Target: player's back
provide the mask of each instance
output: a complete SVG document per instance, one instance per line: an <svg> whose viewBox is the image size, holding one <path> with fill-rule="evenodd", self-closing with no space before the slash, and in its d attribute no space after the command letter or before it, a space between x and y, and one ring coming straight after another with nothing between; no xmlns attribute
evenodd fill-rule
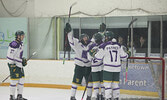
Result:
<svg viewBox="0 0 167 100"><path fill-rule="evenodd" d="M88 60L91 61L92 72L94 72L101 71L103 66L103 64L102 60L98 60L96 57L92 57L88 52ZM96 49L94 50L98 50L99 46L98 44L94 43L91 45L90 46L88 51L91 50Z"/></svg>
<svg viewBox="0 0 167 100"><path fill-rule="evenodd" d="M120 59L124 57L125 57L126 59L127 55L123 50L124 49L122 49L120 44L116 42L113 42L105 46L104 51L104 56L103 60L104 66L104 70L106 70L112 72L118 72L122 69L120 68L121 66L121 61Z"/></svg>
<svg viewBox="0 0 167 100"><path fill-rule="evenodd" d="M105 54L104 59L105 60L103 60L105 64L109 64L115 66L116 65L120 65L120 53L121 55L120 49L120 45L117 43L113 43L106 45L106 47L104 49Z"/></svg>

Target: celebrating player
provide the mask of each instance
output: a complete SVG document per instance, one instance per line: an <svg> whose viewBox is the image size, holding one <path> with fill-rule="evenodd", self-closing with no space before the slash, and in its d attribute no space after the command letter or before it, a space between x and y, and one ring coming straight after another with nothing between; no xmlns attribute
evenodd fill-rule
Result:
<svg viewBox="0 0 167 100"><path fill-rule="evenodd" d="M90 68L91 64L89 60L88 62L87 56L88 46L92 43L89 40L89 39L88 35L84 34L81 34L80 39L74 38L71 30L71 25L68 23L66 23L65 31L68 33L68 39L71 47L75 52L76 53L75 56L75 67L73 79L72 84L71 92L71 96L70 100L76 100L75 96L76 94L77 86L81 84L83 77L85 77L86 81L86 82L90 81L90 78L88 78L91 71L91 66ZM87 88L87 100L91 100L92 90L92 83L89 82Z"/></svg>
<svg viewBox="0 0 167 100"><path fill-rule="evenodd" d="M92 96L92 100L104 100L104 87L102 82L103 82L102 76L103 72L102 74L103 70L103 65L102 61L95 58L91 56L92 54L90 55L88 52L88 57L89 61L91 61L92 72L92 76L93 86L94 90ZM103 35L102 37L101 33L95 33L93 37L95 41L95 43L90 46L89 49L90 50L98 50L98 49L101 43L102 45L103 41L102 43ZM100 93L99 88L101 88L101 96L99 93L99 91Z"/></svg>
<svg viewBox="0 0 167 100"><path fill-rule="evenodd" d="M27 60L24 58L22 58L23 54L23 42L22 42L24 38L25 33L24 32L19 30L15 33L16 39L17 40L12 41L9 45L7 54L7 58L10 74L10 80L11 78L10 85L10 100L28 100L24 98L22 96L24 84L24 72L23 67L27 65ZM16 84L17 86L17 99L15 99L15 98Z"/></svg>
<svg viewBox="0 0 167 100"><path fill-rule="evenodd" d="M119 84L119 79L121 68L121 59L124 58L126 59L128 56L128 54L122 49L120 45L115 38L115 34L111 32L107 32L103 35L105 35L105 39L106 43L100 47L98 48L100 48L98 52L95 55L96 58L99 59L103 60L104 67L103 72L103 80L105 88L105 96L106 100L112 100L112 97L113 95L114 100L118 100L119 98L120 91L119 89L118 82ZM111 41L112 39L112 43ZM112 94L111 96L111 92Z"/></svg>

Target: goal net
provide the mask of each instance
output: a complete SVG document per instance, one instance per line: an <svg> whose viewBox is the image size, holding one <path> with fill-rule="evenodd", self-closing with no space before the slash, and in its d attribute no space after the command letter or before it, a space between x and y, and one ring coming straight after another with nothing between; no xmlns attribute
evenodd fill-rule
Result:
<svg viewBox="0 0 167 100"><path fill-rule="evenodd" d="M122 62L122 71L120 77L121 100L163 100L167 99L167 90L166 85L167 87L166 80L166 76L165 61L163 58L159 58L143 57L131 57L128 59L128 63L125 61ZM126 77L125 73L126 69L127 65L128 67L127 81L125 81Z"/></svg>

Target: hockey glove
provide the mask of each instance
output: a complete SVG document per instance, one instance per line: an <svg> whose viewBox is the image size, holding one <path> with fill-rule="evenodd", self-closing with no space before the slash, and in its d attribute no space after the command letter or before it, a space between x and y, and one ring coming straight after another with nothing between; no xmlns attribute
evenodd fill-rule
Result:
<svg viewBox="0 0 167 100"><path fill-rule="evenodd" d="M27 65L27 59L26 58L22 58L22 65L25 66Z"/></svg>
<svg viewBox="0 0 167 100"><path fill-rule="evenodd" d="M131 52L129 51L125 52L128 54L128 58L131 57Z"/></svg>
<svg viewBox="0 0 167 100"><path fill-rule="evenodd" d="M95 49L91 49L89 52L89 53L93 58L97 52L97 50Z"/></svg>
<svg viewBox="0 0 167 100"><path fill-rule="evenodd" d="M104 32L106 29L106 24L102 23L101 25L100 23L100 29L99 30L100 32Z"/></svg>
<svg viewBox="0 0 167 100"><path fill-rule="evenodd" d="M66 23L65 30L66 34L67 33L71 32L72 28L71 30L71 25L68 23Z"/></svg>

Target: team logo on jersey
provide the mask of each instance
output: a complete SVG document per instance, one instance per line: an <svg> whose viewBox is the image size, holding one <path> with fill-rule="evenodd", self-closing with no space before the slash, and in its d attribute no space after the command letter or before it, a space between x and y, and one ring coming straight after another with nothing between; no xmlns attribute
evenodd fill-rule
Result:
<svg viewBox="0 0 167 100"><path fill-rule="evenodd" d="M77 77L76 80L77 84L79 81L79 79Z"/></svg>
<svg viewBox="0 0 167 100"><path fill-rule="evenodd" d="M17 69L13 69L13 72L17 71L15 70Z"/></svg>
<svg viewBox="0 0 167 100"><path fill-rule="evenodd" d="M19 74L18 73L14 74L17 76L15 77L19 77Z"/></svg>

